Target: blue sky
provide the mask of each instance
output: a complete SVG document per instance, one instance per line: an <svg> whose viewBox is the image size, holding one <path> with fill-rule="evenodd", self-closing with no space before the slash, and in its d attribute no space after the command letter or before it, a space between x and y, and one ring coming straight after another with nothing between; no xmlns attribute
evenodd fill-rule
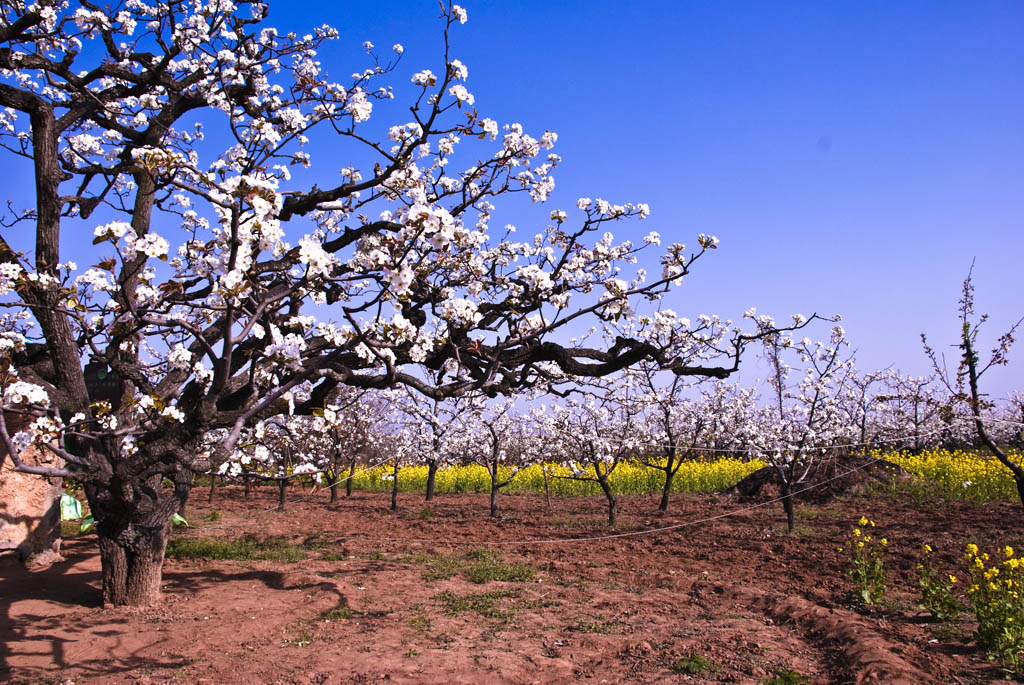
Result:
<svg viewBox="0 0 1024 685"><path fill-rule="evenodd" d="M453 33L453 54L468 65L478 110L503 122L519 121L531 131L557 130L562 164L551 206L542 212L512 205L496 221L516 223L523 232L543 223L547 209L572 206L578 196L650 203L653 216L625 232L659 231L665 239L691 243L699 232L718 235L721 249L699 266L668 304L683 316L710 313L736 318L749 307L781 317L793 312L841 313L863 369L893 366L916 376L929 370L918 339L921 331L955 357L956 305L961 283L974 259L979 310L992 314L989 340L1024 314L1020 274L1024 229L1024 6L1020 2L780 3L756 2L468 2L469 22ZM385 49L397 41L407 48L398 74L436 65L439 40L436 4L426 1L318 9L316 18L342 30L340 52L354 56L366 38ZM992 372L987 389L996 397L1023 386L1024 350L1018 350L1010 367ZM301 26L309 5L296 5L292 13L277 14L282 24ZM755 359L743 379L759 375Z"/></svg>
<svg viewBox="0 0 1024 685"><path fill-rule="evenodd" d="M564 158L551 202L540 208L518 200L499 204L493 224L516 223L522 237L542 229L552 208L571 209L579 196L650 203L652 217L620 228L623 238L657 230L665 240L694 244L697 233L715 234L722 242L665 305L690 318L705 313L734 319L751 306L781 318L797 313L841 314L863 370L892 366L915 376L929 371L918 337L926 331L936 346L955 356L956 306L960 285L974 259L979 310L990 313L989 341L1024 314L1020 275L1024 225L1024 2L640 2L465 2L470 22L452 31L453 55L466 63L478 111L503 123L519 122L536 135L550 128L561 136L555 150ZM394 1L387 3L271 3L271 24L302 32L324 22L339 28L341 38L320 53L328 72L341 81L367 65L361 42L371 39L385 56L396 41L407 49L392 82L403 85L419 69L441 70L441 30L436 1ZM993 371L986 388L997 398L1024 386L1024 349L1018 349L1009 368ZM391 107L377 106L374 120L385 126L409 120L402 97ZM314 159L314 172L332 180L348 160L329 154ZM752 357L740 380L751 381L764 372ZM26 175L9 186L10 193L32 192ZM29 171L6 158L9 171ZM824 325L811 337L827 337Z"/></svg>

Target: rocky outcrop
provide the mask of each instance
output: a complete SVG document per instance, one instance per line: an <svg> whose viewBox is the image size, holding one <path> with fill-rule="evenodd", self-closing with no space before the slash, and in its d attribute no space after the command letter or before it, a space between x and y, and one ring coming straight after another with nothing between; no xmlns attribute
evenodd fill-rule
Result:
<svg viewBox="0 0 1024 685"><path fill-rule="evenodd" d="M8 457L0 470L0 550L15 550L28 565L45 565L63 559L60 555L60 498L62 487L61 480L14 472L12 462ZM25 463L53 466L61 466L63 462L50 452L31 448L21 455ZM8 418L8 427L16 429L17 421Z"/></svg>

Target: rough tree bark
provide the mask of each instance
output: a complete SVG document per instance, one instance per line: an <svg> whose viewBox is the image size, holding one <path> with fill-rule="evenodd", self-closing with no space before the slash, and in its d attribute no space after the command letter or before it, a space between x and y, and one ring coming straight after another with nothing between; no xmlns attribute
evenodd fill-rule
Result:
<svg viewBox="0 0 1024 685"><path fill-rule="evenodd" d="M106 488L93 483L85 483L85 492L97 524L97 533L101 560L102 598L105 605L150 606L159 600L164 555L171 528L170 518L187 500L189 485L177 484L171 493L160 489L161 476L154 476L142 485L133 485L115 477Z"/></svg>
<svg viewBox="0 0 1024 685"><path fill-rule="evenodd" d="M436 475L438 468L438 460L433 458L427 460L428 470L426 485L426 501L430 501L433 499L435 491Z"/></svg>

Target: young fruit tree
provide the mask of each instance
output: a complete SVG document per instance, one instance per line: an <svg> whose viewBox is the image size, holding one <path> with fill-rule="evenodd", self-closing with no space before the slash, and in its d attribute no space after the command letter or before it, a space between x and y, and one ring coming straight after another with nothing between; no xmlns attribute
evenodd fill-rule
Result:
<svg viewBox="0 0 1024 685"><path fill-rule="evenodd" d="M323 470L330 493L328 505L337 504L340 486L344 484L346 497L351 496L357 463L361 457L366 460L377 456L379 439L377 426L383 422L388 406L379 392L342 387L329 404L321 410L315 409L314 436L310 436L312 444L322 443L323 459Z"/></svg>
<svg viewBox="0 0 1024 685"><path fill-rule="evenodd" d="M685 463L740 450L743 427L751 409L754 392L721 382L709 388L703 386L695 399L686 396L696 390L685 378L674 377L666 381L647 364L638 368L633 374L640 392L636 400L643 409L642 427L648 443L641 445L638 453L641 464L664 473L659 512L667 511L675 476Z"/></svg>
<svg viewBox="0 0 1024 685"><path fill-rule="evenodd" d="M1007 365L1017 329L1024 323L1024 318L1020 319L998 338L987 360L982 360L978 352L978 337L981 327L989 319L986 313L975 318L974 304L973 265L962 285L962 294L959 304L959 339L960 359L954 377L950 377L944 358L940 357L928 343L926 336L922 333L921 338L925 353L950 395L951 414L959 415L964 408L973 423L978 440L999 462L1009 470L1014 480L1022 506L1024 506L1024 465L994 441L986 422L990 417L985 413L995 405L981 392L980 380L993 367Z"/></svg>
<svg viewBox="0 0 1024 685"><path fill-rule="evenodd" d="M641 446L640 412L635 403L620 401L615 396L625 388L618 383L606 380L593 384L600 393L588 392L581 397L570 397L561 405L553 405L543 429L549 442L562 456L562 462L571 472L564 478L597 483L606 499L609 525L616 523L618 500L610 479L617 467L625 460L636 456Z"/></svg>
<svg viewBox="0 0 1024 685"><path fill-rule="evenodd" d="M893 371L884 377L884 391L876 397L875 422L879 429L878 434L882 441L898 449L910 449L916 454L926 448L941 444L952 445L957 437L963 437L962 422L951 421L952 416L948 411L948 397L946 392L937 382L934 376L908 376Z"/></svg>
<svg viewBox="0 0 1024 685"><path fill-rule="evenodd" d="M318 483L322 482L330 452L327 440L329 434L312 416L292 416L285 414L277 414L258 422L250 429L246 429L229 461L224 462L218 470L219 474L248 481L261 481L275 484L278 489L278 511L285 511L287 487L292 480L308 477Z"/></svg>
<svg viewBox="0 0 1024 685"><path fill-rule="evenodd" d="M754 455L765 460L776 476L789 532L794 531L795 519L793 499L794 491L816 475L825 458L833 449L854 440L858 434L856 426L849 423L841 406L851 393L849 380L853 369L852 357L843 356L848 345L842 326L835 325L827 342L813 342L806 337L798 340L787 334L773 333L763 339L765 357L771 370L766 382L772 393L769 404L752 413L745 425L744 438ZM766 328L773 328L775 324L765 317L758 317ZM794 356L797 369L790 365L790 358ZM802 371L798 379L794 379L795 371Z"/></svg>
<svg viewBox="0 0 1024 685"><path fill-rule="evenodd" d="M279 33L268 21L269 5L247 0L131 0L100 5L84 0L5 1L0 18L0 146L33 170L35 193L24 208L15 197L0 240L0 294L4 308L0 377L4 411L33 418L28 429L10 432L0 412L0 439L17 471L80 481L97 524L104 603L142 606L157 601L171 517L187 501L196 473L216 472L234 453L245 430L273 413L313 414L341 388L378 389L404 386L437 400L473 392L510 395L560 374L601 378L645 359L676 375L725 377L737 370L742 350L765 331L730 331L715 352L693 364L652 339L622 335L605 347L571 342L572 331L590 321L628 320L638 307L673 290L718 241L702 234L694 250L675 243L664 252L660 276L621 280L642 251L660 243L653 232L640 244L616 240L607 229L616 222L647 217L648 206L585 198L545 214L545 226L522 242L490 226L498 202L513 195L544 203L553 187L555 133L529 134L519 123L502 124L477 112L465 65L450 52L449 34L468 18L459 5L442 5L440 57L433 69L405 69L400 44L384 57L367 42L365 63L342 82L322 62L338 32L323 26L303 35ZM85 364L116 381L107 396L89 395ZM32 443L57 455L63 466L28 464L21 452ZM81 269L71 258L91 254L80 245L82 231L94 237L95 253ZM664 322L682 339L689 333L677 320ZM222 437L207 449L198 448L211 433Z"/></svg>
<svg viewBox="0 0 1024 685"><path fill-rule="evenodd" d="M393 407L401 415L400 419L414 437L415 450L413 458L426 464L428 470L425 491L425 501L432 502L435 492L436 474L440 466L452 463L462 449L460 431L464 430L466 415L481 408L480 397L469 395L456 396L446 399L428 398L417 392L407 389L392 395L395 401Z"/></svg>
<svg viewBox="0 0 1024 685"><path fill-rule="evenodd" d="M458 451L463 457L487 468L490 484L490 517L495 518L499 516L498 496L501 489L509 485L520 470L536 460L541 450L537 443L537 435L529 418L516 412L514 398L506 398L489 406L478 406L463 418L456 434Z"/></svg>

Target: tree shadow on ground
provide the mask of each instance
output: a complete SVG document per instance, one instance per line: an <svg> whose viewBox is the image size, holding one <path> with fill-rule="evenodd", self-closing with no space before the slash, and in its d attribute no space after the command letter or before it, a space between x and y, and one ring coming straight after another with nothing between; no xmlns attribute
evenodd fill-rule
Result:
<svg viewBox="0 0 1024 685"><path fill-rule="evenodd" d="M61 676L67 670L74 669L76 677L89 678L145 671L186 668L196 662L196 656L160 652L161 636L144 637L130 626L142 614L152 613L154 623L166 620L167 607L159 604L151 608L103 607L101 603L101 578L95 539L69 539L65 545L65 561L40 570L28 571L11 553L0 557L0 682L22 682ZM209 587L226 582L257 582L271 590L315 590L331 594L337 608L344 608L347 602L338 585L325 576L343 576L346 572L332 572L320 575L307 572L246 569L233 570L201 568L165 572L163 590L166 596L190 597ZM30 662L47 665L27 668L21 665Z"/></svg>

